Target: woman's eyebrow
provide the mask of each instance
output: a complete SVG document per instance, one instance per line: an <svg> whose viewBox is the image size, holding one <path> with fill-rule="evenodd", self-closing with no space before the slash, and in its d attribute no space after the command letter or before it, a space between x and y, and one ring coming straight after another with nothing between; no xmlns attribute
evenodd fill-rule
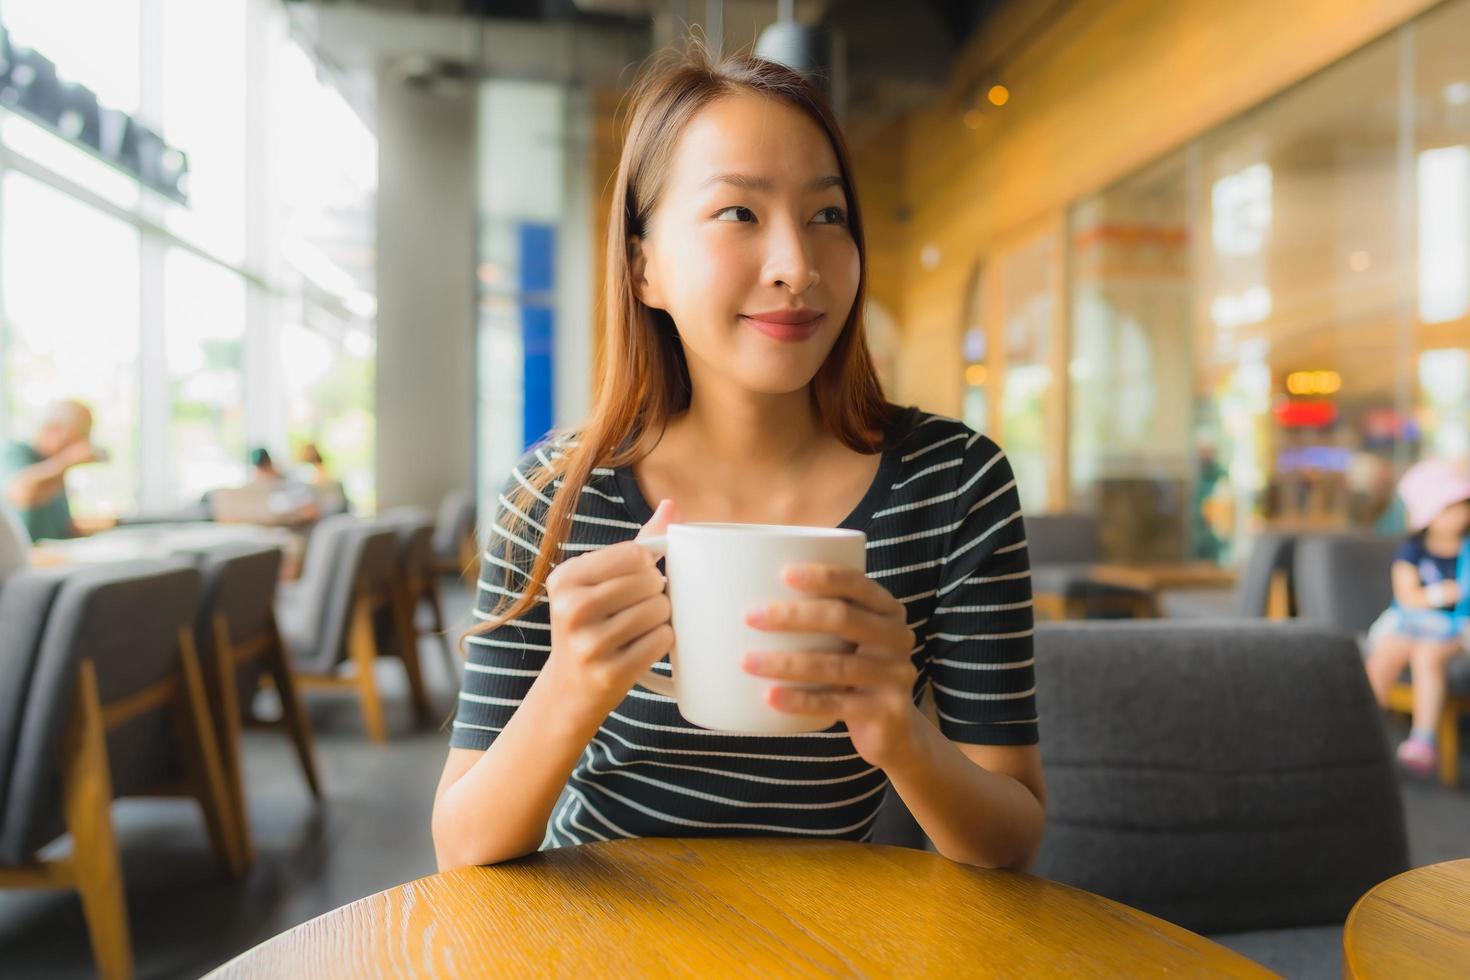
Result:
<svg viewBox="0 0 1470 980"><path fill-rule="evenodd" d="M701 189L717 183L724 183L750 190L769 192L773 183L767 178L731 173L713 175L700 185ZM835 175L828 175L811 180L807 185L808 190L817 191L832 187L843 187L842 177Z"/></svg>

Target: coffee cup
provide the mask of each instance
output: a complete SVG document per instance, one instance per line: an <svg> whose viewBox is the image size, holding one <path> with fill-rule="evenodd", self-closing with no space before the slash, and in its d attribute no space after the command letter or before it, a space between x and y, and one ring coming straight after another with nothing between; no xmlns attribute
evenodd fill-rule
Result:
<svg viewBox="0 0 1470 980"><path fill-rule="evenodd" d="M689 523L669 525L666 534L638 540L654 554L664 556L674 642L670 655L672 678L651 670L636 682L641 687L676 700L681 715L692 723L708 729L757 734L785 734L825 730L836 722L836 717L803 715L779 711L767 703L768 692L777 682L749 674L740 666L748 651L852 651L852 644L832 634L756 630L745 622L746 610L806 596L782 581L782 570L790 565L828 564L866 571L866 537L862 531L820 527L744 524Z"/></svg>

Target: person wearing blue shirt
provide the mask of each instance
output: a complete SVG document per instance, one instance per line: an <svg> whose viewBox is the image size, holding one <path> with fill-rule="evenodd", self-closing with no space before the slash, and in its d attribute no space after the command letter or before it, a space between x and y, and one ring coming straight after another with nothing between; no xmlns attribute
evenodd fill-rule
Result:
<svg viewBox="0 0 1470 980"><path fill-rule="evenodd" d="M1414 699L1411 734L1397 749L1398 762L1416 775L1431 775L1437 767L1436 727L1446 698L1446 666L1452 658L1466 654L1467 619L1470 615L1470 476L1463 468L1446 460L1430 459L1411 467L1399 483L1399 496L1404 504L1411 533L1395 554L1391 567L1394 601L1370 630L1369 679L1380 704L1385 703L1390 689L1409 668Z"/></svg>

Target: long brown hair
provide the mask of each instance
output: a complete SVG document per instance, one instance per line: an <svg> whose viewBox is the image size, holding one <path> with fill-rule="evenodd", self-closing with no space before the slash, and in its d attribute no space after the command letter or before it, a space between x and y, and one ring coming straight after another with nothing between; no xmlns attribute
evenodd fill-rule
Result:
<svg viewBox="0 0 1470 980"><path fill-rule="evenodd" d="M834 150L845 191L849 230L857 246L861 272L853 306L835 344L810 385L818 424L855 451L870 453L879 450L896 407L885 399L865 340L863 318L866 278L866 250L847 148L831 110L818 90L794 71L744 52L717 60L696 40L683 51L667 50L652 57L639 72L626 104L629 120L615 180L608 230L602 304L604 334L592 410L581 426L556 440L557 452L542 453L542 464L527 478L533 490L519 484L508 499L521 517L510 511L505 515L523 530L542 490L557 484L542 523L545 529L525 586L518 597L505 596L491 618L470 632L484 633L517 618L541 598L547 578L568 535L577 501L594 468L628 466L649 455L670 420L689 408L691 385L687 364L673 319L664 311L647 307L637 298L630 269L630 238L643 235L668 177L677 138L700 109L720 97L747 92L778 99L806 114L824 130ZM505 568L507 592L511 583L512 569ZM518 537L535 538L509 526Z"/></svg>

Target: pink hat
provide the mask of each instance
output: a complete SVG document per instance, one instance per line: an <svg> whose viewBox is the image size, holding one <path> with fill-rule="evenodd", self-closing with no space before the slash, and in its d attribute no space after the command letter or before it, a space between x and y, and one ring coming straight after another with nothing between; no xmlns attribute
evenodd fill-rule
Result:
<svg viewBox="0 0 1470 980"><path fill-rule="evenodd" d="M1426 459L1408 468L1398 485L1398 494L1406 506L1409 530L1413 532L1421 531L1447 508L1460 502L1470 500L1470 476L1462 466L1443 459Z"/></svg>

